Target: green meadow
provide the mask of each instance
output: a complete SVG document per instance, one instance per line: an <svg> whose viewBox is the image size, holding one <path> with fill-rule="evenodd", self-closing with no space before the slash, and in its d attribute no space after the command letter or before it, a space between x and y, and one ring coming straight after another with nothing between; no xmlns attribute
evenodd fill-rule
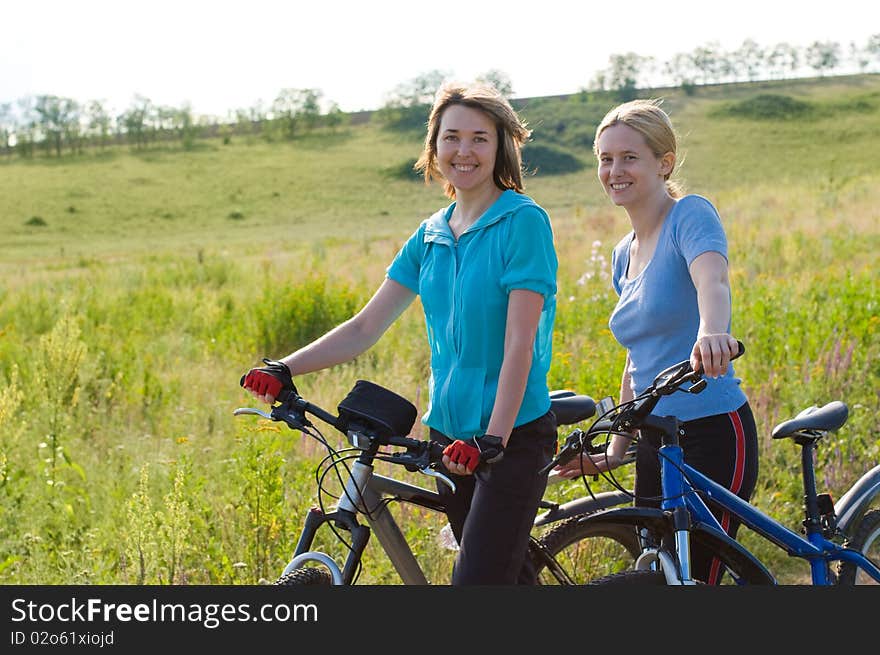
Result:
<svg viewBox="0 0 880 655"><path fill-rule="evenodd" d="M121 147L61 157L0 162L0 584L251 584L274 579L291 556L304 515L317 502L315 470L326 452L313 439L252 417L233 417L234 408L252 404L238 378L263 357L283 356L350 316L372 295L397 249L425 217L447 202L440 187L400 173L420 152L422 135L393 132L369 121L278 143L245 136L204 140L188 151L173 143L136 151ZM769 438L774 426L806 407L841 398L851 407L848 424L819 446L818 483L836 498L880 458L880 300L877 281L880 216L880 75L699 87L690 96L675 88L643 93L662 97L681 135L680 181L718 206L730 243L735 333L747 347L736 368L753 405L761 438L761 463L754 503L796 530L802 521L798 447ZM543 174L541 163L526 179L526 191L550 211L560 261L558 310L550 384L599 397L617 395L624 354L606 327L615 298L609 279L610 249L629 229L626 215L606 200L596 179L587 136L613 99L578 94L564 99L536 99L519 106L533 130L533 148L543 144L585 164L580 170ZM358 378L370 379L409 398L423 411L429 364L421 315L417 301L370 351L349 364L297 379L301 395L332 411ZM447 582L453 554L437 544L444 519L406 505L391 506L434 583ZM739 536L785 584L807 580L809 570L745 531ZM392 585L400 582L375 542L359 582ZM560 501L584 493L583 483L568 482L547 492ZM320 548L340 556L344 550L330 534ZM344 443L329 427L323 433L334 446ZM431 479L405 474L428 487Z"/></svg>

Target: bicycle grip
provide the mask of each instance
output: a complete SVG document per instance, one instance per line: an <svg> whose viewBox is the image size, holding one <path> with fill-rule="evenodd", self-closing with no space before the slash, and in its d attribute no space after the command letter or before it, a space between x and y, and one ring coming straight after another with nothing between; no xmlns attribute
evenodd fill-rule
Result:
<svg viewBox="0 0 880 655"><path fill-rule="evenodd" d="M745 351L745 347L741 340L737 340L738 348L737 353L733 354L730 359L731 362L736 359L742 356ZM702 366L695 371L695 372L701 376L704 372Z"/></svg>

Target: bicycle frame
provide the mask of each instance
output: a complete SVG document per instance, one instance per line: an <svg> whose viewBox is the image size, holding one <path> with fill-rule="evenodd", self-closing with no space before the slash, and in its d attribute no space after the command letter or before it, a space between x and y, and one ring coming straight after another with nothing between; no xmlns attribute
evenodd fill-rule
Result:
<svg viewBox="0 0 880 655"><path fill-rule="evenodd" d="M360 426L352 427L335 416L301 398L295 391L280 405L274 406L270 414L254 408L238 408L233 414L254 414L270 420L284 421L290 428L315 436L305 428L312 427L305 417L306 411L346 434L353 447L361 452L352 464L345 466L348 476L336 507L327 513L320 507L314 507L308 512L292 558L282 572L282 577L312 560L328 568L333 585L353 585L360 568L361 560L372 533L376 534L381 546L404 583L408 585L428 585L427 578L387 505L389 500L405 501L445 514L445 502L440 494L413 484L376 474L373 465L376 459L403 464L411 471L418 470L442 481L455 491L454 483L442 473L430 467L429 457L436 457L436 443L362 432ZM611 491L576 499L562 504L542 500L539 509L547 510L534 518L534 526L547 525L579 514L631 502L631 494L623 491ZM551 405L560 425L572 425L594 415L596 407L593 399L568 391L551 393ZM350 534L349 551L342 567L329 555L312 549L318 529L328 522ZM557 579L564 582L570 578L533 536L529 546L533 557L539 557ZM416 456L380 453L380 445L399 446L420 454ZM366 517L366 525L359 522L359 513ZM432 448L430 456L424 447Z"/></svg>
<svg viewBox="0 0 880 655"><path fill-rule="evenodd" d="M674 465L671 460L663 466L668 469L681 465L681 473L676 475L665 469L664 477L686 481L682 488L684 504L695 520L709 525L727 540L734 542L725 533L698 493L703 493L724 509L737 517L741 522L793 556L809 560L813 585L825 585L834 583L827 577L828 562L841 560L854 563L880 583L880 569L861 553L841 546L827 539L818 531L810 531L806 537L793 531L683 462ZM680 447L663 447L679 449L677 454L663 453L663 459L682 456ZM681 504L672 500L668 505L675 506Z"/></svg>
<svg viewBox="0 0 880 655"><path fill-rule="evenodd" d="M445 505L439 493L402 481L376 474L372 466L357 461L351 465L351 476L346 484L345 491L334 511L326 513L314 506L308 513L292 559L283 570L282 576L312 560L327 567L335 584L352 584L372 530L405 585L425 585L429 583L421 566L383 499L391 497L409 502L428 509L445 513ZM543 503L545 511L536 517L534 526L542 526L574 516L630 503L631 495L621 491L607 491L588 497L577 498L562 505ZM353 535L351 549L342 568L324 552L310 550L318 530L326 522L340 524ZM549 569L556 571L557 567L550 556L542 553ZM357 514L364 514L369 527L359 524Z"/></svg>

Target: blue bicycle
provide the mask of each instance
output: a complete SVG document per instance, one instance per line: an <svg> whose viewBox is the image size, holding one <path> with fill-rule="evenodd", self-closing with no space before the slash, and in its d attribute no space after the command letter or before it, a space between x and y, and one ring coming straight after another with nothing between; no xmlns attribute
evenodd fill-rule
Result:
<svg viewBox="0 0 880 655"><path fill-rule="evenodd" d="M744 525L792 556L809 561L812 585L880 584L880 464L867 472L834 504L829 494L817 493L813 456L821 437L845 425L849 408L841 401L832 401L821 407L812 406L774 428L772 439L790 439L800 447L804 494L804 520L801 534L790 529L686 464L678 441L679 421L674 417L651 414L661 397L677 392L699 393L707 385L700 372L694 372L687 360L661 371L647 390L630 401L617 405L599 420L610 420L613 432L652 431L660 436L658 455L660 459L663 499L660 507L618 507L582 517L585 526L628 526L639 535L642 550L632 569L595 579L589 584L690 585L699 583L691 576L690 549L694 542L708 548L719 559L735 584L778 584L776 578L752 552L728 536L709 509L710 504L736 515ZM568 461L577 453L560 451L554 464Z"/></svg>

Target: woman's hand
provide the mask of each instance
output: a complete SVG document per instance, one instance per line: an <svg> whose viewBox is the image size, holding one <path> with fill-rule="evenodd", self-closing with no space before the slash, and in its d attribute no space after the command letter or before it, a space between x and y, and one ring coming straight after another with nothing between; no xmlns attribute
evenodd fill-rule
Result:
<svg viewBox="0 0 880 655"><path fill-rule="evenodd" d="M560 466L555 467L553 470L560 477L568 479L585 475L597 475L601 473L609 471L621 465L621 457L609 452L589 455L583 454Z"/></svg>
<svg viewBox="0 0 880 655"><path fill-rule="evenodd" d="M719 333L717 334L704 334L699 336L693 347L690 359L691 366L695 371L702 368L704 376L714 378L725 375L731 360L739 351L738 341L728 333Z"/></svg>
<svg viewBox="0 0 880 655"><path fill-rule="evenodd" d="M459 475L468 475L473 473L480 464L492 465L503 459L504 451L504 441L501 437L486 434L474 438L463 440L456 440L444 449L442 463L450 472Z"/></svg>
<svg viewBox="0 0 880 655"><path fill-rule="evenodd" d="M279 396L288 394L292 391L296 394L296 388L292 380L291 373L287 365L282 362L264 358L263 360L266 366L249 370L240 380L240 385L258 399L272 405Z"/></svg>

